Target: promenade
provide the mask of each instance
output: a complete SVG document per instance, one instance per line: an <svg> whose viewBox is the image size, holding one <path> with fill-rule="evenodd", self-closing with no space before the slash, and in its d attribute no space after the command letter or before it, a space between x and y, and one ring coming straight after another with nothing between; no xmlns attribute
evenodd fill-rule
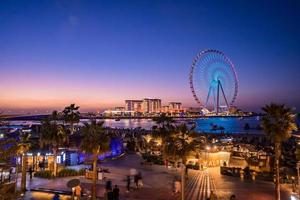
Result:
<svg viewBox="0 0 300 200"><path fill-rule="evenodd" d="M181 195L173 195L172 191L174 178L179 178L179 171L167 169L163 166L154 165L150 166L144 166L139 163L143 160L138 154L130 154L120 158L101 164L102 167L109 169L110 173L105 173L106 180L111 180L113 185L117 184L120 189L121 200L179 200ZM210 192L213 191L217 196L219 200L228 200L231 194L235 194L237 199L250 200L272 200L274 197L274 184L270 182L246 180L241 180L240 178L220 175L219 168L215 167L203 171L189 170L188 174L189 176L186 185L186 200L205 200L210 196ZM89 191L91 187L91 181L86 179L83 177L74 177L60 178L48 180L34 177L32 180L28 180L28 189L47 188L47 189L71 192L71 188L67 188L66 184L70 179L79 178L84 192ZM142 173L144 187L140 189L135 189L132 182L131 186L132 188L129 193L126 193L126 185L125 178L129 173L131 168L134 168ZM25 199L35 199L42 200L51 199L54 194L28 191L25 196ZM105 181L98 180L97 183L97 196L103 200ZM282 188L282 199L289 199L290 188L283 185ZM70 196L65 195L61 195L61 199L70 199ZM84 166L75 166L79 168Z"/></svg>
<svg viewBox="0 0 300 200"><path fill-rule="evenodd" d="M274 200L274 184L271 182L262 181L242 180L240 178L221 175L219 167L213 167L206 170L202 171L189 170L189 179L186 186L186 200L205 200L210 197L210 192L213 191L213 193L217 195L217 200L229 200L230 196L234 194L237 199L248 200ZM281 199L285 200L290 199L291 189L290 185L281 185Z"/></svg>

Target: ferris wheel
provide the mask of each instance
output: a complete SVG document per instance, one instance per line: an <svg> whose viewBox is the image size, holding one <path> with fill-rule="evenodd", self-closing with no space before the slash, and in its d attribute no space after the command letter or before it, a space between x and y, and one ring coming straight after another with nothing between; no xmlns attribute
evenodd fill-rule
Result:
<svg viewBox="0 0 300 200"><path fill-rule="evenodd" d="M236 99L238 91L238 80L236 72L233 64L229 58L222 52L217 50L208 49L200 52L194 59L192 63L189 76L189 80L190 86L193 96L195 100L201 107L214 112L217 114L224 111L229 111Z"/></svg>

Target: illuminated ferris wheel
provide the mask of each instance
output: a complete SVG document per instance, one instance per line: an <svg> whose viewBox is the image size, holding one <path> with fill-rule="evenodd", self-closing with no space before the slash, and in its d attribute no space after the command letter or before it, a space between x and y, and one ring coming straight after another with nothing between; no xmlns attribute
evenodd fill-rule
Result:
<svg viewBox="0 0 300 200"><path fill-rule="evenodd" d="M195 100L201 107L214 112L217 114L224 111L229 111L236 99L238 91L238 80L236 72L233 64L229 58L222 52L217 50L213 50L209 49L200 52L194 59L191 66L189 77L190 86L193 96Z"/></svg>

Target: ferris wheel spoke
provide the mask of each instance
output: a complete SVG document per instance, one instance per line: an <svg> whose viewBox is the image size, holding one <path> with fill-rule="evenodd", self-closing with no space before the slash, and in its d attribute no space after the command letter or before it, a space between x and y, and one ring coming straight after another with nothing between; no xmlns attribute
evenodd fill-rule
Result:
<svg viewBox="0 0 300 200"><path fill-rule="evenodd" d="M192 63L190 72L189 77L190 88L192 92L193 96L195 100L200 106L209 110L212 106L214 111L218 113L219 109L221 110L225 102L227 107L223 107L229 111L230 106L232 106L236 99L238 90L238 81L236 72L233 64L229 58L222 52L217 50L208 49L201 52L197 54Z"/></svg>

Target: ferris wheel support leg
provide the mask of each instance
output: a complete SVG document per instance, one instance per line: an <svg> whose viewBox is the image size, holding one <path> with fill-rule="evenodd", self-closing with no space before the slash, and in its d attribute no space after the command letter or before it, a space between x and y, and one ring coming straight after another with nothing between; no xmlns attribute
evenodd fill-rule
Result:
<svg viewBox="0 0 300 200"><path fill-rule="evenodd" d="M205 105L207 109L208 104L207 106L207 104L211 93L211 85L209 88L208 95L207 96Z"/></svg>
<svg viewBox="0 0 300 200"><path fill-rule="evenodd" d="M225 95L225 93L223 89L222 85L220 82L220 87L224 98L226 103L227 108L229 111L229 105L227 99Z"/></svg>
<svg viewBox="0 0 300 200"><path fill-rule="evenodd" d="M220 88L220 82L218 79L217 92L217 112L216 113L218 116L219 112L219 106L220 100L219 102L220 95L219 94L220 90L219 92Z"/></svg>
<svg viewBox="0 0 300 200"><path fill-rule="evenodd" d="M216 98L216 92L214 88L213 90L214 104L214 111L217 112Z"/></svg>

